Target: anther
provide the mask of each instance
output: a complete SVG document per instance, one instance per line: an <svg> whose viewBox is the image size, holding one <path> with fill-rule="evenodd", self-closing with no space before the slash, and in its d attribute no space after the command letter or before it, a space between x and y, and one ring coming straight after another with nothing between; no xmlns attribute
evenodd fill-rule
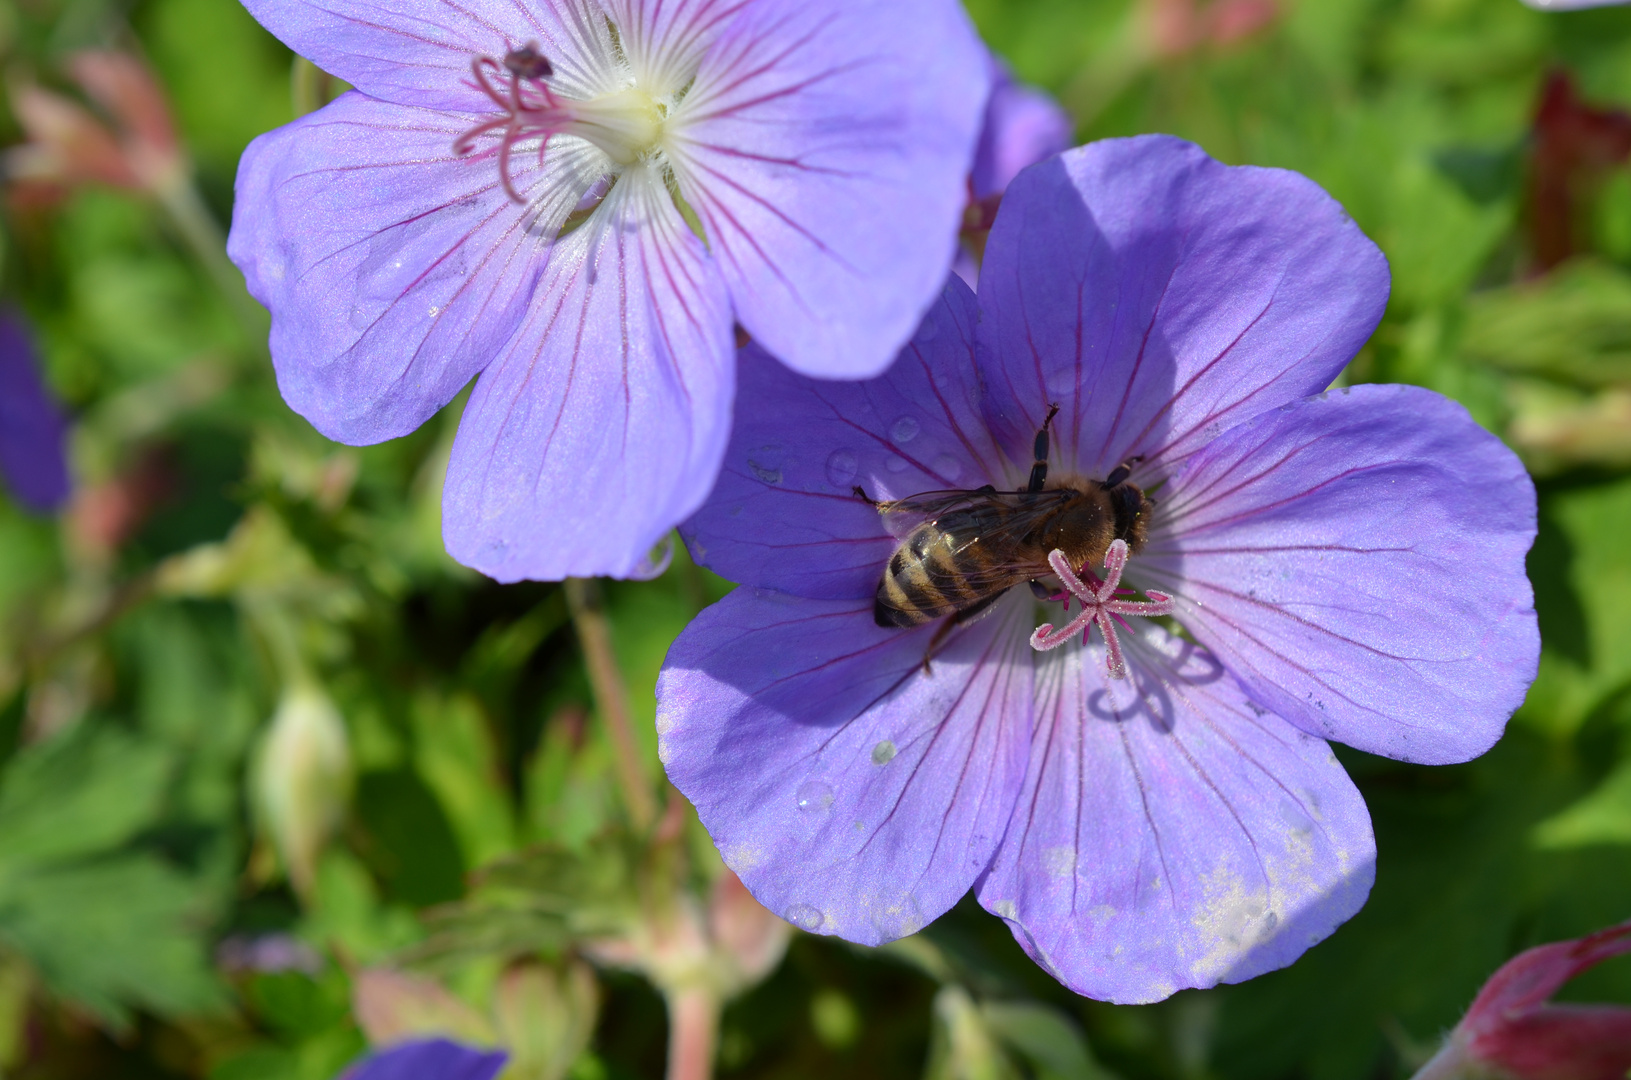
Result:
<svg viewBox="0 0 1631 1080"><path fill-rule="evenodd" d="M472 62L471 69L474 85L502 111L500 116L476 125L454 141L454 153L463 156L470 154L481 137L498 133L498 167L501 185L512 201L520 205L526 202L515 188L510 173L510 161L513 146L525 137L542 137L538 152L540 165L550 136L567 125L560 111L560 101L543 81L553 74L553 66L532 41L523 46L509 51L501 64L490 57L478 56ZM531 98L523 94L523 84L530 85L535 92ZM509 86L501 85L506 72Z"/></svg>
<svg viewBox="0 0 1631 1080"><path fill-rule="evenodd" d="M1119 616L1151 617L1169 615L1175 611L1175 601L1170 595L1147 589L1148 602L1117 599L1119 584L1129 556L1129 548L1124 540L1118 539L1111 543L1105 555L1105 578L1102 583L1088 572L1092 585L1083 582L1062 550L1055 549L1049 556L1050 565L1065 587L1065 592L1058 597L1067 603L1073 594L1082 604L1083 610L1058 631L1050 623L1039 626L1030 639L1031 646L1041 652L1065 645L1079 630L1086 645L1089 629L1096 624L1106 642L1108 675L1112 678L1125 678L1127 672L1125 658L1115 625Z"/></svg>
<svg viewBox="0 0 1631 1080"><path fill-rule="evenodd" d="M554 73L553 65L539 50L537 42L529 42L519 48L511 50L505 56L503 64L514 78L535 81L539 81L552 77Z"/></svg>

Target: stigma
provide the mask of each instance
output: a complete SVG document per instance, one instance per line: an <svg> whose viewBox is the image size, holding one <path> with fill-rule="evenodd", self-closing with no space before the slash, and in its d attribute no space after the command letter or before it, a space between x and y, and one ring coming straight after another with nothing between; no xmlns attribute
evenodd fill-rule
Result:
<svg viewBox="0 0 1631 1080"><path fill-rule="evenodd" d="M1106 644L1106 660L1109 677L1117 679L1126 678L1127 668L1116 625L1128 616L1155 617L1169 615L1175 611L1175 601L1170 595L1147 589L1148 601L1121 599L1135 590L1118 588L1129 556L1129 547L1123 539L1115 539L1105 554L1105 577L1101 582L1085 565L1080 572L1090 580L1084 583L1063 551L1056 549L1049 554L1049 563L1065 588L1050 600L1063 600L1067 613L1072 595L1082 604L1082 611L1057 631L1052 624L1042 624L1031 636L1030 643L1037 651L1048 651L1062 646L1080 631L1085 646L1092 627L1097 626Z"/></svg>

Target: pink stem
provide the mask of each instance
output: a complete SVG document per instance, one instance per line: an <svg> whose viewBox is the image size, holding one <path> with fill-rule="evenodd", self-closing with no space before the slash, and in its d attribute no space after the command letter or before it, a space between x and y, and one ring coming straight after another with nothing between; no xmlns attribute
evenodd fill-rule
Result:
<svg viewBox="0 0 1631 1080"><path fill-rule="evenodd" d="M693 986L669 994L667 999L670 1029L667 1080L711 1080L718 1033L720 1006L716 995L707 987Z"/></svg>

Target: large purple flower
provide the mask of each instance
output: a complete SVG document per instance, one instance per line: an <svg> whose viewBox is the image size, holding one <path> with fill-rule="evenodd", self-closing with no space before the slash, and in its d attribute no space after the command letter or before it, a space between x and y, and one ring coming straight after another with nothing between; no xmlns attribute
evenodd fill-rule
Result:
<svg viewBox="0 0 1631 1080"><path fill-rule="evenodd" d="M822 377L868 377L884 369L932 302L950 265L988 79L984 52L955 0L244 0L251 13L295 50L360 90L255 142L243 158L229 252L273 317L271 347L283 396L330 438L360 445L414 430L480 372L453 450L444 496L445 539L453 556L501 580L636 572L655 542L700 504L714 481L729 432L734 386L733 322L797 371Z"/></svg>
<svg viewBox="0 0 1631 1080"><path fill-rule="evenodd" d="M1077 992L1128 1003L1255 975L1287 964L1360 908L1374 879L1374 843L1365 806L1324 740L1425 764L1467 760L1493 744L1535 674L1539 639L1523 560L1535 532L1534 491L1517 459L1455 404L1421 388L1374 385L1321 394L1374 329L1388 298L1386 262L1337 204L1306 178L1280 170L1224 167L1176 138L1147 137L1098 143L1028 169L1009 190L985 257L978 299L955 279L892 370L872 381L837 385L797 377L750 347L740 356L743 401L718 488L684 530L697 558L743 586L701 615L674 644L659 684L661 756L734 870L765 905L805 929L874 944L914 932L972 888L1038 962ZM1063 565L1075 586L1069 611L1014 587L982 618L955 625L924 664L945 619L907 630L875 625L875 593L902 532L851 489L885 500L989 484L1010 493L1029 483L1034 439L1054 403L1049 482L1094 491L1123 465L1154 504L1123 570L1126 540L1109 544L1104 575L1146 591L1149 601L1088 580L1100 567ZM1105 618L1064 648L1037 627L1082 616L1078 596ZM1182 632L1134 611L1167 597ZM1117 678L1099 626L1112 626L1128 670Z"/></svg>
<svg viewBox="0 0 1631 1080"><path fill-rule="evenodd" d="M14 499L35 512L49 512L61 506L69 496L71 488L66 456L66 419L42 379L28 329L18 316L0 309L0 470Z"/></svg>

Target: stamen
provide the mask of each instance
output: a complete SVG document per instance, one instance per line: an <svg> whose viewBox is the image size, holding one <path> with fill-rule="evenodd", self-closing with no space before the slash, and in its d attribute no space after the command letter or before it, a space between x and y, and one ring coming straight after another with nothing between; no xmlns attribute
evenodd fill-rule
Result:
<svg viewBox="0 0 1631 1080"><path fill-rule="evenodd" d="M546 149L554 135L566 133L582 138L605 152L612 162L614 173L659 151L669 113L669 102L657 100L637 84L584 99L559 96L548 83L555 69L533 42L507 52L502 61L486 55L475 58L471 63L472 81L469 85L486 96L501 113L475 125L455 140L452 148L460 156L470 155L484 136L498 136L496 154L502 187L514 203L525 203L512 181L510 163L514 147L523 140L538 139L539 165L543 164Z"/></svg>
<svg viewBox="0 0 1631 1080"><path fill-rule="evenodd" d="M514 144L526 138L542 136L539 152L540 165L550 136L568 128L573 118L544 80L554 74L553 66L538 50L536 43L530 42L520 48L508 51L502 63L489 56L475 57L471 66L476 88L481 90L504 114L479 124L462 134L453 144L454 153L464 157L474 150L477 138L502 130L498 151L498 162L501 184L511 200L518 204L526 203L514 186L510 174L510 159ZM540 96L527 97L528 89ZM507 88L501 88L506 77L509 84Z"/></svg>
<svg viewBox="0 0 1631 1080"><path fill-rule="evenodd" d="M1125 678L1128 671L1115 623L1124 621L1121 616L1153 617L1173 614L1176 602L1170 595L1147 589L1148 602L1119 599L1120 595L1136 594L1134 590L1119 590L1120 580L1129 556L1129 548L1124 540L1118 539L1111 543L1105 555L1105 577L1102 582L1084 566L1082 572L1092 584L1084 583L1061 550L1051 552L1048 562L1066 589L1057 598L1063 600L1068 613L1070 595L1081 601L1083 610L1058 631L1050 623L1039 626L1030 639L1031 646L1039 651L1052 650L1064 644L1080 631L1085 646L1092 626L1097 625L1106 643L1108 675L1112 678Z"/></svg>

